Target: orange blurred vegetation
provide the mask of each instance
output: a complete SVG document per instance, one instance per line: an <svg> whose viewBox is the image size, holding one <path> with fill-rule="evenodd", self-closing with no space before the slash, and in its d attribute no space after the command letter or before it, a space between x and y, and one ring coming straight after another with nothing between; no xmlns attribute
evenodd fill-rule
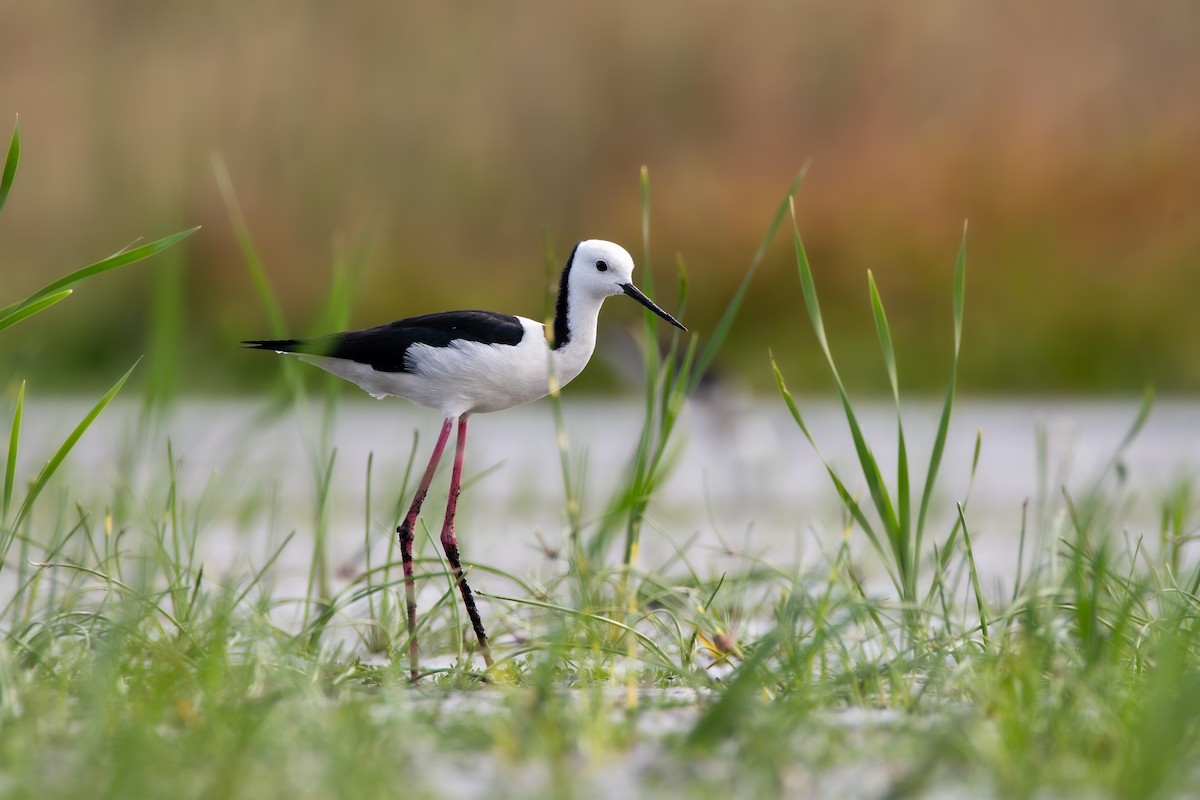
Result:
<svg viewBox="0 0 1200 800"><path fill-rule="evenodd" d="M0 20L0 113L20 116L24 153L16 185L0 222L6 303L67 269L144 238L203 223L182 249L189 353L198 375L247 370L225 348L265 329L211 171L213 153L228 165L257 246L298 331L322 300L337 242L372 242L352 323L366 325L425 310L482 306L539 316L544 233L561 256L578 237L611 237L642 253L637 170L647 164L651 179L651 243L659 293L672 308L675 253L682 253L690 279L688 323L702 333L716 322L796 168L811 163L796 206L839 351L863 364L865 385L879 378L864 271L873 268L896 328L902 368L920 389L941 386L950 337L950 279L963 219L971 219L963 384L974 391L1138 391L1146 381L1176 392L1200 389L1194 298L1200 291L1200 6L1187 0L966 3L721 2L564 4L241 1L173 2L13 3ZM148 264L98 283L7 343L20 352L0 359L46 367L45 352L83 372L143 351L151 296ZM723 363L765 386L767 346L804 380L814 359L787 237L780 237L755 283Z"/></svg>

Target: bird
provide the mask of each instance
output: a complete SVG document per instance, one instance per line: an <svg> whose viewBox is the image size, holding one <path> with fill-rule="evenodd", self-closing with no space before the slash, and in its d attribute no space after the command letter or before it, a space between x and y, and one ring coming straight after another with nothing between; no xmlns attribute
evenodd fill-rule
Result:
<svg viewBox="0 0 1200 800"><path fill-rule="evenodd" d="M454 523L460 491L468 420L472 415L504 410L530 403L569 383L583 371L595 349L599 311L606 297L626 295L683 332L688 328L645 296L632 282L635 261L626 249L607 240L589 239L575 244L559 277L553 320L549 327L532 319L493 311L471 310L430 313L369 328L303 339L243 340L243 347L293 355L359 386L374 398L397 396L442 413L443 422L426 469L402 523L397 528L404 572L409 643L410 680L417 681L420 673L416 631L416 608L412 550L416 521L453 429L458 428L446 508L440 540L488 669L493 666L487 635L462 568Z"/></svg>

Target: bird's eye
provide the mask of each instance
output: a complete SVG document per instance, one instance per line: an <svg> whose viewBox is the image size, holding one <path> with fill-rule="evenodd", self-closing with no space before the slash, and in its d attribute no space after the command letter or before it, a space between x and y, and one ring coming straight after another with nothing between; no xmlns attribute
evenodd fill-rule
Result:
<svg viewBox="0 0 1200 800"><path fill-rule="evenodd" d="M608 270L608 264L603 260L598 260L596 263L596 269L601 272L604 272Z"/></svg>

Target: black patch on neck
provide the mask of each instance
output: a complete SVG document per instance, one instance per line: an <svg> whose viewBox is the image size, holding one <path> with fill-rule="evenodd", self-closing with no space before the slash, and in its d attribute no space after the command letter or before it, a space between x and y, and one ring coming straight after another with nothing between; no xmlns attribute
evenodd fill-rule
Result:
<svg viewBox="0 0 1200 800"><path fill-rule="evenodd" d="M568 319L569 274L579 245L577 243L571 252L561 275L559 288L556 303L554 323L554 340L552 348L556 350L570 342L570 330Z"/></svg>

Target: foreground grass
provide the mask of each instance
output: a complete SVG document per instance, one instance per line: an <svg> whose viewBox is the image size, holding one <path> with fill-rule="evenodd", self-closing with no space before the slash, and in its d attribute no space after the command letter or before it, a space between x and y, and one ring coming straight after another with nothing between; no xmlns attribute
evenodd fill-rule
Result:
<svg viewBox="0 0 1200 800"><path fill-rule="evenodd" d="M223 509L210 498L185 497L169 476L143 505L109 497L47 504L29 531L58 530L50 542L22 534L6 563L0 672L0 780L6 797L317 797L394 794L416 797L602 797L618 794L679 797L715 792L743 795L920 796L937 791L1007 797L1036 795L1183 796L1197 779L1200 640L1196 630L1198 570L1172 560L1172 548L1122 535L1123 491L1111 473L1086 497L1053 501L1026 535L1023 577L975 600L967 550L948 563L940 590L922 610L929 623L914 631L912 616L891 593L864 594L859 581L874 552L858 534L805 570L750 559L723 575L704 575L681 565L667 575L609 564L582 570L577 563L535 587L514 574L511 599L489 601L499 665L484 682L468 649L442 566L432 556L425 561L426 586L442 584L449 601L422 605L422 645L433 668L416 687L407 681L400 570L352 578L330 597L288 598L273 590L270 561L217 578L189 556ZM1163 544L1195 526L1194 510L1174 495L1164 507ZM298 614L305 600L332 613Z"/></svg>

